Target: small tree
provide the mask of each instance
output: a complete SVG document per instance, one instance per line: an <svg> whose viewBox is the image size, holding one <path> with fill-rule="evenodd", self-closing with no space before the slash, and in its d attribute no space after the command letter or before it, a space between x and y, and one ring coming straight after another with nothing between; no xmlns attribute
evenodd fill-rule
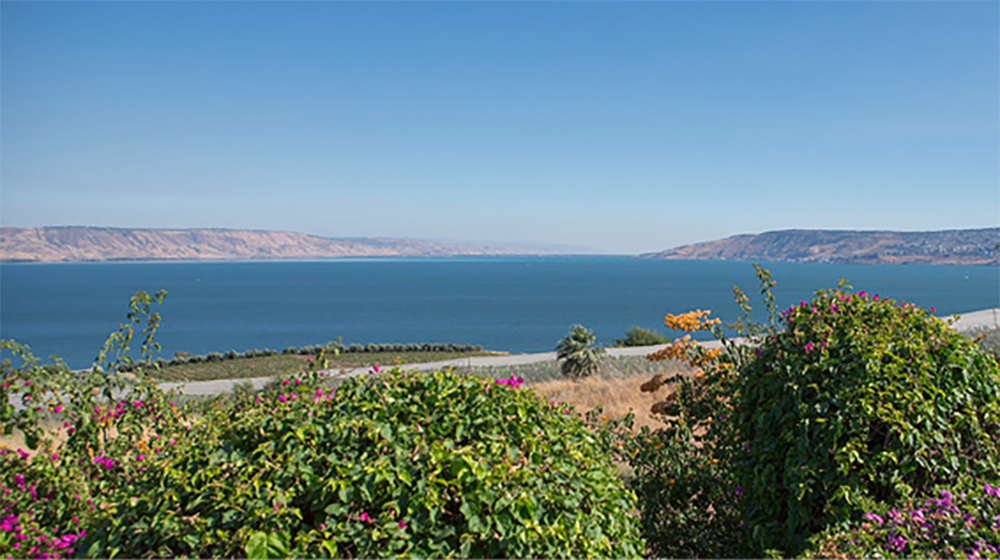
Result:
<svg viewBox="0 0 1000 560"><path fill-rule="evenodd" d="M613 347L628 347L649 346L665 344L671 342L666 336L654 330L633 326L627 330L623 338L615 340Z"/></svg>
<svg viewBox="0 0 1000 560"><path fill-rule="evenodd" d="M592 331L587 329L581 325L575 325L570 328L570 333L560 341L556 348L557 359L561 360L560 369L562 374L575 380L595 374L599 371L601 357L606 353L603 348L595 347L596 338Z"/></svg>

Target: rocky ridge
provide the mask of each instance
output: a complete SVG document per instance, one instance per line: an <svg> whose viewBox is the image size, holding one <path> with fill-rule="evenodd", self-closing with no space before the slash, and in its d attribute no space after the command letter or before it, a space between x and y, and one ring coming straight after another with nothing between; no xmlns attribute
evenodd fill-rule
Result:
<svg viewBox="0 0 1000 560"><path fill-rule="evenodd" d="M924 232L864 231L838 230L787 230L734 236L719 240L682 246L660 252L640 255L644 258L702 260L743 260L868 264L935 264L1000 265L1000 228L986 228Z"/></svg>

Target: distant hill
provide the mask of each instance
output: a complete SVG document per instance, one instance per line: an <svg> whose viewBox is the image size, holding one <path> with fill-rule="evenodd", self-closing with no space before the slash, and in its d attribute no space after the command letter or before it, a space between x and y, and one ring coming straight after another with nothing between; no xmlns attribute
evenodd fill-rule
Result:
<svg viewBox="0 0 1000 560"><path fill-rule="evenodd" d="M0 262L83 262L149 260L258 260L315 259L345 257L437 257L472 255L541 254L547 251L516 247L441 243L417 240L382 238L327 238L296 233L255 230L211 229L141 229L69 226L32 228L0 227Z"/></svg>
<svg viewBox="0 0 1000 560"><path fill-rule="evenodd" d="M812 230L793 230L775 231L752 235L739 235L719 240L683 246L657 253L643 254L642 258L709 260L749 260L772 261L874 264L935 264L1000 265L1000 252L995 248L1000 241L1000 228L917 232Z"/></svg>

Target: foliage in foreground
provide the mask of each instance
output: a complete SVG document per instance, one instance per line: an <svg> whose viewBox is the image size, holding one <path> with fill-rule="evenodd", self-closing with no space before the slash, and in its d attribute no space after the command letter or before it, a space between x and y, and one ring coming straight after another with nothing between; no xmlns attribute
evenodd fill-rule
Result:
<svg viewBox="0 0 1000 560"><path fill-rule="evenodd" d="M935 486L956 484L967 478L994 481L1000 471L1000 376L996 362L974 344L925 311L893 300L839 290L819 292L813 299L784 311L784 329L766 338L743 367L735 385L736 429L743 444L736 463L747 504L746 512L756 546L798 553L806 544L803 538L834 524L854 520L873 504L900 505L909 497L929 494Z"/></svg>
<svg viewBox="0 0 1000 560"><path fill-rule="evenodd" d="M636 557L643 551L637 524L631 513L636 503L585 426L563 408L538 399L532 392L518 389L516 379L503 383L449 372L411 373L394 370L347 381L334 390L295 381L278 391L214 410L191 429L191 442L137 476L132 494L101 518L105 525L92 540L92 554L235 556L265 545L281 556L312 557L452 556L519 557Z"/></svg>
<svg viewBox="0 0 1000 560"><path fill-rule="evenodd" d="M921 498L909 497L898 508L879 503L874 512L865 513L861 522L854 523L847 528L831 528L812 538L808 555L814 557L873 557L878 556L912 558L997 558L1000 553L1000 489L989 484L969 487L967 481L957 488L940 488Z"/></svg>
<svg viewBox="0 0 1000 560"><path fill-rule="evenodd" d="M772 319L768 325L750 323L747 297L735 290L745 316L730 327L749 338L749 344L735 346L700 312L665 317L666 326L680 330L712 329L724 344L720 350L706 350L685 337L649 357L653 359L683 359L700 368L694 377L654 378L642 388L654 391L666 383L677 383L679 389L652 407L664 417L664 429L631 437L612 426L603 431L625 451L620 455L636 471L632 484L638 494L648 546L657 556L760 556L769 554L850 557L889 556L997 556L1000 534L996 489L1000 459L1000 375L996 361L920 308L845 289L825 291L777 316L769 291L775 282L758 266L762 291Z"/></svg>
<svg viewBox="0 0 1000 560"><path fill-rule="evenodd" d="M650 556L678 558L705 557L739 557L746 554L743 547L744 532L738 508L739 492L728 451L733 436L731 422L727 422L727 414L731 415L727 389L734 370L720 350L707 350L686 336L648 357L651 361L684 360L695 373L670 376L657 374L641 389L656 392L665 385L674 385L677 389L653 407L653 413L662 415L663 427L654 431L644 426L633 436L631 416L618 421L597 421L599 412L592 413L589 420L631 470L630 484L638 497L644 535ZM669 328L689 332L709 328L718 322L706 319L707 311L697 311L677 316L668 315L664 322Z"/></svg>

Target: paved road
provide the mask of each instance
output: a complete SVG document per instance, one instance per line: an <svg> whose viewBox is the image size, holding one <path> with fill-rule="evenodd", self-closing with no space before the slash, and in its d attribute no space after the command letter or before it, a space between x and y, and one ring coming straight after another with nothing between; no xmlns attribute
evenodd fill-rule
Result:
<svg viewBox="0 0 1000 560"><path fill-rule="evenodd" d="M1000 308L994 308L960 315L960 319L951 326L959 332L981 327L1000 327ZM947 317L940 318L947 320Z"/></svg>
<svg viewBox="0 0 1000 560"><path fill-rule="evenodd" d="M408 364L400 367L410 370L428 370L439 369L446 366L466 367L477 366L500 366L517 365L556 360L555 352L543 353L473 357L419 364ZM251 383L255 389L262 389L272 378L250 378L245 379L179 383L165 383L160 386L166 390L180 387L183 393L190 395L209 395L230 392L236 384ZM1000 325L1000 308L978 311L962 315L960 319L952 325L957 331L964 331L979 327ZM661 348L666 345L607 349L608 355L617 356L646 355ZM371 368L355 368L343 371L342 375L351 376L367 373ZM718 341L709 341L702 343L709 348L720 346ZM330 374L340 373L342 370L326 370Z"/></svg>

